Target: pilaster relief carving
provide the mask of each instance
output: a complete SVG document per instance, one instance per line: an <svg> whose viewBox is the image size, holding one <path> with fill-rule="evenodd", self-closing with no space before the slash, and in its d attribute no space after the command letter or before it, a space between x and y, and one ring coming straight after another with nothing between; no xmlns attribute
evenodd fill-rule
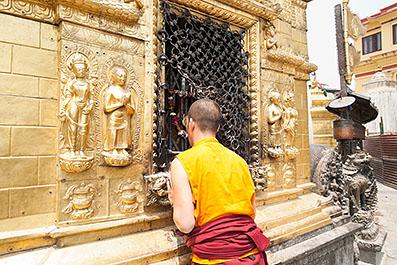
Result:
<svg viewBox="0 0 397 265"><path fill-rule="evenodd" d="M61 169L67 172L75 173L89 169L92 165L94 157L93 144L92 119L92 111L94 103L93 98L93 91L96 84L97 63L92 53L88 50L84 48L70 49L64 54L62 60L61 71L62 93L60 103L60 107L59 118L61 122L60 139L60 149L59 160Z"/></svg>
<svg viewBox="0 0 397 265"><path fill-rule="evenodd" d="M285 164L284 165L282 169L283 175L283 189L288 189L296 187L296 169L294 164L295 163L289 162Z"/></svg>
<svg viewBox="0 0 397 265"><path fill-rule="evenodd" d="M146 198L146 206L158 205L161 206L166 206L170 205L170 203L168 197L167 186L167 182L169 182L169 177L170 177L168 172L159 172L159 173L151 175L145 176L144 177L146 184L146 191L147 189Z"/></svg>
<svg viewBox="0 0 397 265"><path fill-rule="evenodd" d="M138 211L139 210L139 206L142 202L143 201L140 195L143 189L142 188L141 184L137 181L133 181L130 179L128 179L119 184L118 189L114 192L117 196L117 201L116 203L121 213L133 213Z"/></svg>
<svg viewBox="0 0 397 265"><path fill-rule="evenodd" d="M157 126L160 122L157 115L158 107L157 100L160 95L160 88L158 83L157 85L157 81L161 75L161 68L158 61L159 54L164 50L164 48L160 41L155 37L158 32L158 28L162 27L158 25L164 25L163 16L158 15L160 10L158 1L154 1L153 6L153 13L152 11L153 20L152 29L153 27L151 43L152 43L152 48L151 52L153 57L150 63L153 65L153 77L151 81L153 85L152 98L152 150L156 150L157 148L158 135L157 132ZM152 167L155 172L158 170L158 166L155 161L156 157L156 152L153 152L152 159Z"/></svg>
<svg viewBox="0 0 397 265"><path fill-rule="evenodd" d="M69 214L72 219L86 219L91 218L94 214L95 207L94 204L94 200L95 196L99 195L96 188L93 184L86 184L83 182L79 185L73 185L68 188L66 193L63 199L69 201L68 205L61 211L65 214Z"/></svg>
<svg viewBox="0 0 397 265"><path fill-rule="evenodd" d="M260 100L260 77L259 79L260 70L259 61L260 53L259 49L260 45L258 41L259 31L259 22L250 28L249 32L249 36L250 50L249 65L251 73L250 78L250 84L249 89L251 101L250 115L251 119L250 126L250 137L251 141L250 152L252 163L255 167L259 165L260 155L260 127L259 123L260 117L260 108L259 104Z"/></svg>

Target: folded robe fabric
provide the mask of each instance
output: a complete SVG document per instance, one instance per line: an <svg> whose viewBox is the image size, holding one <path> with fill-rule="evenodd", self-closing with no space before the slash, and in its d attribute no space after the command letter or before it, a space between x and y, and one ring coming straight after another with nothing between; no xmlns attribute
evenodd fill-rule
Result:
<svg viewBox="0 0 397 265"><path fill-rule="evenodd" d="M244 264L259 265L268 265L265 250L270 242L268 238L264 236L262 232L257 226L252 218L246 215L229 215L211 221L200 227L197 227L190 232L187 237L186 244L191 249L194 254L203 259L231 259L231 261L224 262L225 265L242 264L239 258L256 249L258 249L259 253L252 256L256 259L245 258ZM259 254L261 258L257 258Z"/></svg>

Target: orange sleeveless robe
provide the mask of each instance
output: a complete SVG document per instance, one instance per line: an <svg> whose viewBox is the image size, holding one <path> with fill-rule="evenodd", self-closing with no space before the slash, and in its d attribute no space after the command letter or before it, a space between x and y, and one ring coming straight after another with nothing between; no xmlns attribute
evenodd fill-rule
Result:
<svg viewBox="0 0 397 265"><path fill-rule="evenodd" d="M200 226L214 219L227 215L236 214L247 215L254 218L255 214L253 203L255 193L254 186L248 167L245 161L239 156L219 143L216 138L206 138L196 143L193 147L178 155L177 158L182 164L188 176L193 195L194 204L195 204L194 214L196 221L196 226ZM201 264L218 264L227 260L215 260L201 259L193 254L192 261ZM244 257L258 252L254 251L242 256Z"/></svg>

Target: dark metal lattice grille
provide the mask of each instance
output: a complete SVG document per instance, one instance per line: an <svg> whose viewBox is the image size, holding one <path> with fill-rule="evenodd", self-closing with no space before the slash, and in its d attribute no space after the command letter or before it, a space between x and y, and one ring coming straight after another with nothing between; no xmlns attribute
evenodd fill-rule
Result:
<svg viewBox="0 0 397 265"><path fill-rule="evenodd" d="M158 37L163 47L163 53L158 57L161 68L159 74L157 97L158 116L157 129L157 165L167 165L170 159L169 155L187 149L186 141L168 139L177 136L170 131L169 124L179 120L187 111L191 103L198 99L207 97L216 101L221 107L223 118L221 127L217 136L221 143L237 153L249 163L249 98L246 87L249 74L247 69L248 53L244 51L244 31L231 30L229 23L220 24L208 18L203 18L193 15L187 10L172 6L166 2L162 2L161 6L164 20L163 29L159 31Z"/></svg>

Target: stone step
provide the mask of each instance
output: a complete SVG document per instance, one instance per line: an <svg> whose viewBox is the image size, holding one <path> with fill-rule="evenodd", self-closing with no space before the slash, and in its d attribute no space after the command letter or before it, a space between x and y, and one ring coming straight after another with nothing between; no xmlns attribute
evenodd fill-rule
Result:
<svg viewBox="0 0 397 265"><path fill-rule="evenodd" d="M97 264L117 264L128 260L128 264L144 264L165 261L186 254L187 250L180 238L176 238L172 231L174 227L166 225L172 224L171 212L158 214L145 214L132 218L92 224L78 225L59 227L52 227L48 230L39 231L34 234L36 239L48 239L47 246L47 251L39 250L32 251L45 259L45 264L57 264L56 259L62 257L66 264L78 259L78 264L89 264L93 261ZM306 233L311 232L331 224L332 221L328 212L328 204L327 199L313 193L307 193L294 199L257 207L257 216L256 221L270 239L274 245ZM45 244L36 244L19 241L17 234L21 231L14 231L6 238L1 238L0 243L4 248L9 250L3 253L10 253L20 250L26 250L45 246ZM15 259L19 259L18 255L5 255L0 261L10 262ZM20 243L25 247L15 250L8 247L15 244ZM29 254L21 253L22 257ZM9 263L13 265L22 263ZM36 257L31 260L39 259Z"/></svg>
<svg viewBox="0 0 397 265"><path fill-rule="evenodd" d="M0 258L0 264L29 264L34 265L38 264L47 265L62 265L71 264L88 265L94 264L98 265L127 263L139 265L144 264L150 264L161 261L184 255L188 252L181 239L174 236L173 227L131 234L127 236L123 236L82 244L60 248L52 247L14 254L7 255ZM24 263L21 261L29 261L29 263Z"/></svg>
<svg viewBox="0 0 397 265"><path fill-rule="evenodd" d="M98 223L58 227L58 226L51 226L28 229L24 229L0 232L0 255L6 254L53 245L60 247L86 243L129 234L136 232L146 231L168 226L172 224L171 215L170 211L161 213L144 214L125 219L102 222Z"/></svg>

